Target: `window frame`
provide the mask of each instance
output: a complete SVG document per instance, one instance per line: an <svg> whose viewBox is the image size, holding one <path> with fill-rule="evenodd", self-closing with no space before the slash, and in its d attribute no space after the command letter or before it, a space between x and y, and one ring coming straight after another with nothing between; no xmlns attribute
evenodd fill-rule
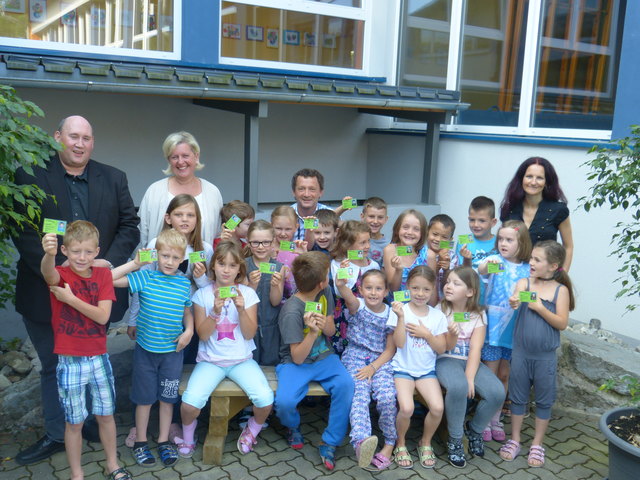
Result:
<svg viewBox="0 0 640 480"><path fill-rule="evenodd" d="M486 134L512 136L521 136L607 140L611 140L611 130L604 130L539 127L534 127L535 101L538 91L539 62L543 44L548 44L549 40L543 39L540 35L544 18L544 0L529 0L529 9L526 20L525 51L524 49L522 80L520 98L520 109L518 113L518 122L516 126L502 126L457 124L454 117L448 124L441 125L441 130L445 132ZM447 90L460 90L461 78L461 60L467 0L452 0L448 63L446 85ZM393 121L393 128L415 129L417 124L397 120ZM613 18L612 32L617 32L620 12L620 3L616 2L617 9ZM611 52L611 47L589 47ZM398 68L396 76L399 85L401 72ZM407 27L400 25L401 31ZM608 83L612 87L612 79ZM401 22L405 20L401 16ZM407 19L407 25L411 20ZM403 53L399 50L399 55Z"/></svg>
<svg viewBox="0 0 640 480"><path fill-rule="evenodd" d="M49 50L57 52L67 52L71 54L88 54L112 57L124 57L169 60L182 60L183 6L183 0L173 0L173 51L167 52L134 49L130 48L112 47L56 42L0 36L0 40L5 47L14 47L23 48L31 50ZM75 9L70 6L70 10Z"/></svg>
<svg viewBox="0 0 640 480"><path fill-rule="evenodd" d="M218 32L222 32L223 1L228 1L249 6L260 7L342 18L350 20L362 21L364 23L363 36L362 69L358 69L304 64L288 62L271 61L233 57L226 57L222 55L222 45L219 41L217 54L219 63L223 65L255 68L263 70L281 71L298 71L306 73L317 73L344 76L371 77L370 45L371 41L372 9L373 4L371 0L362 0L362 7L352 7L305 0L280 0L276 2L272 0L218 0L219 4Z"/></svg>

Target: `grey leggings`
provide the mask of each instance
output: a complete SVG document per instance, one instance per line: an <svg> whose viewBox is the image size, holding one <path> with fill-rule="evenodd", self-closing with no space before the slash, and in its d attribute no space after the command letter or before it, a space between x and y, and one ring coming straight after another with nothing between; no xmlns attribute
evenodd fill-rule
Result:
<svg viewBox="0 0 640 480"><path fill-rule="evenodd" d="M468 383L465 374L466 360L452 357L442 357L437 359L436 368L437 376L440 383L446 390L445 403L445 413L448 425L449 436L454 439L461 439L463 435L463 427L467 406ZM493 416L503 404L505 397L504 387L500 381L486 365L480 363L474 382L475 392L481 397L474 416L470 423L470 428L477 433L481 433L488 424Z"/></svg>

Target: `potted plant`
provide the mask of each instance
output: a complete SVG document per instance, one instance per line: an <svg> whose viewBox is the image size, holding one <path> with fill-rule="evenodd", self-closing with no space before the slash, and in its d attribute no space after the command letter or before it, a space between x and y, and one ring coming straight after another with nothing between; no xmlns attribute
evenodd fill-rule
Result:
<svg viewBox="0 0 640 480"><path fill-rule="evenodd" d="M13 88L0 84L0 176L2 180L0 187L0 308L6 306L8 302L13 301L15 284L15 251L11 238L13 233L27 225L36 226L40 220L40 205L47 194L35 185L16 185L13 180L15 171L22 168L29 173L34 166L44 166L44 162L59 148L59 144L41 128L30 124L31 117L44 117L41 109L31 102L20 99Z"/></svg>
<svg viewBox="0 0 640 480"><path fill-rule="evenodd" d="M632 125L630 136L616 140L605 146L594 146L588 153L596 153L595 157L582 164L589 169L587 180L594 182L590 188L590 196L579 198L580 203L587 212L594 207L606 205L611 209L630 210L631 220L627 222L619 222L611 241L614 248L610 255L620 258L623 264L618 270L620 276L615 280L622 286L616 294L616 299L626 297L631 301L626 307L627 313L637 309L640 296L640 126ZM619 393L631 395L630 406L615 409L605 412L600 419L600 428L609 442L609 480L637 479L640 469L640 383L637 378L628 375L618 379L611 379L601 386L600 390L615 390Z"/></svg>

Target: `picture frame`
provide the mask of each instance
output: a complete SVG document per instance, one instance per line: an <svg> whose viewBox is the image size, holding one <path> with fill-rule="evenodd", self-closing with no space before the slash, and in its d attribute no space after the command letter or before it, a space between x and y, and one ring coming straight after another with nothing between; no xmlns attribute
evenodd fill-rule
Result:
<svg viewBox="0 0 640 480"><path fill-rule="evenodd" d="M246 25L246 39L249 41L253 41L262 42L264 39L264 32L263 27L250 25Z"/></svg>
<svg viewBox="0 0 640 480"><path fill-rule="evenodd" d="M270 48L278 48L279 46L279 29L269 28L267 29L266 42L266 46Z"/></svg>
<svg viewBox="0 0 640 480"><path fill-rule="evenodd" d="M60 24L64 26L75 27L77 23L77 15L76 10L72 10L60 17ZM60 10L64 10L72 4L61 2L60 5Z"/></svg>
<svg viewBox="0 0 640 480"><path fill-rule="evenodd" d="M317 44L316 34L315 34L311 32L304 32L303 41L305 46L315 47Z"/></svg>
<svg viewBox="0 0 640 480"><path fill-rule="evenodd" d="M30 0L29 5L29 16L30 22L35 23L39 23L44 21L47 17L47 4L46 0Z"/></svg>
<svg viewBox="0 0 640 480"><path fill-rule="evenodd" d="M222 36L225 38L237 39L241 39L241 24L223 23L222 28Z"/></svg>
<svg viewBox="0 0 640 480"><path fill-rule="evenodd" d="M335 49L336 47L336 36L333 34L324 34L323 37L323 48L328 48Z"/></svg>
<svg viewBox="0 0 640 480"><path fill-rule="evenodd" d="M3 10L4 12L15 13L25 13L26 7L26 0L5 0Z"/></svg>
<svg viewBox="0 0 640 480"><path fill-rule="evenodd" d="M299 31L291 30L285 30L284 33L283 43L287 45L299 45L300 43L300 33Z"/></svg>

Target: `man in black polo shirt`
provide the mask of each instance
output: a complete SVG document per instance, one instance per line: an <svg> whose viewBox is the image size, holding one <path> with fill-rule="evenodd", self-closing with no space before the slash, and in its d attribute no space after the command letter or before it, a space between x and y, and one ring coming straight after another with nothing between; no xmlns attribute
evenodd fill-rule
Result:
<svg viewBox="0 0 640 480"><path fill-rule="evenodd" d="M63 119L54 135L55 139L63 145L63 150L49 159L45 168L36 167L32 176L23 170L16 171L15 184L36 184L48 194L55 196L55 201L50 197L43 203L41 217L71 222L77 220L88 220L98 227L99 235L100 258L93 262L95 266L119 265L125 262L139 241L138 219L128 187L126 175L120 170L90 159L94 145L93 131L89 122L81 116L71 116ZM17 271L16 294L16 311L22 315L28 334L34 345L42 364L41 381L42 407L46 434L37 442L18 454L15 461L20 464L31 464L64 450L64 413L59 401L56 379L57 356L53 352L53 337L49 291L40 273L40 264L43 254L39 231L26 227L13 241L20 255ZM111 321L119 321L127 307L127 290L118 289L118 301L112 306ZM56 265L62 264L66 258L59 253L56 258Z"/></svg>

